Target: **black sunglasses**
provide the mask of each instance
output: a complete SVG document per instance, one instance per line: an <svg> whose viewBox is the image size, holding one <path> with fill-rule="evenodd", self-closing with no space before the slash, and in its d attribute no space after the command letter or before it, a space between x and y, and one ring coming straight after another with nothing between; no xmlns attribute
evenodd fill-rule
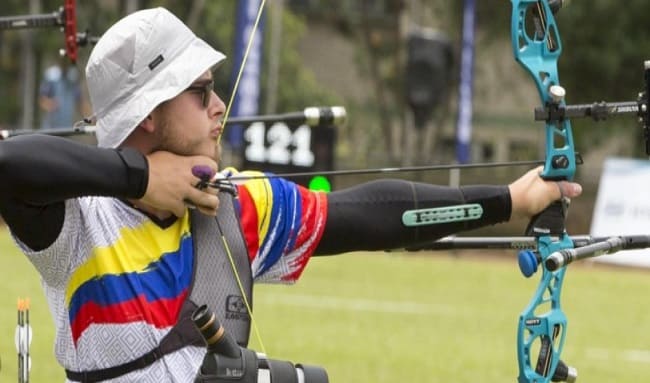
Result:
<svg viewBox="0 0 650 383"><path fill-rule="evenodd" d="M214 88L214 80L210 80L200 85L193 85L187 88L185 91L189 91L194 92L201 93L201 97L202 105L205 109L208 105L210 100L211 94Z"/></svg>

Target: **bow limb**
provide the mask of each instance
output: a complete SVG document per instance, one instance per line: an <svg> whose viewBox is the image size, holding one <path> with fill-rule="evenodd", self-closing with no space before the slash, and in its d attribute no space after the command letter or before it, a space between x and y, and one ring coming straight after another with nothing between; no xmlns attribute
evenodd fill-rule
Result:
<svg viewBox="0 0 650 383"><path fill-rule="evenodd" d="M564 228L565 202L557 202L540 214L529 226L528 232L536 237L537 255L527 252L520 253L520 265L534 265L534 269L527 276L531 275L537 267L538 259L542 265L543 273L539 284L531 300L519 317L517 344L519 374L518 383L546 383L552 381L573 381L577 375L574 369L566 366L560 359L566 337L567 319L561 308L560 296L566 269L552 271L547 268L544 261L555 251L573 248L574 244ZM512 0L511 34L514 57L531 75L536 85L542 105L552 110L558 110L564 107L564 90L560 87L557 64L562 48L559 31L553 16L562 6L562 0ZM541 176L546 179L559 180L571 180L575 174L577 158L573 143L573 137L569 120L552 113L546 121L546 160Z"/></svg>

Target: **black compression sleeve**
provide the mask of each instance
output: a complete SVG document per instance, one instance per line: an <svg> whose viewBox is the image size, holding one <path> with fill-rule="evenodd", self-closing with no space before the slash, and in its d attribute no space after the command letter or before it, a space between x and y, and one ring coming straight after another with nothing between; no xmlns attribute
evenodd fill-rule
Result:
<svg viewBox="0 0 650 383"><path fill-rule="evenodd" d="M336 254L349 251L370 250L383 250L400 248L438 239L447 235L509 220L511 213L511 200L507 186L469 186L454 188L397 180L379 180L328 194L328 215L325 231L316 251L316 255ZM476 220L412 227L407 227L402 224L402 214L406 210L448 206L477 203L483 207L483 216Z"/></svg>
<svg viewBox="0 0 650 383"><path fill-rule="evenodd" d="M138 198L144 195L148 180L148 172L146 159L143 155L132 149L108 149L82 144L63 138L40 135L18 136L0 143L0 177L5 185L11 186L0 191L0 198L12 197L33 204L42 205L84 195L103 195L124 198Z"/></svg>
<svg viewBox="0 0 650 383"><path fill-rule="evenodd" d="M92 195L114 196L120 198L140 198L145 194L148 181L148 165L145 156L132 149L108 149L82 144L63 138L41 135L17 136L0 143L0 214L12 230L21 240L34 249L43 249L55 240L62 226L64 217L64 201L70 198Z"/></svg>

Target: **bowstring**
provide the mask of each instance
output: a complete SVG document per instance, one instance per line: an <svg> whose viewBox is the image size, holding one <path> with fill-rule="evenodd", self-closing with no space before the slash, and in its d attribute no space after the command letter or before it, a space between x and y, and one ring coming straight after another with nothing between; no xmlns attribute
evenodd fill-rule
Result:
<svg viewBox="0 0 650 383"><path fill-rule="evenodd" d="M243 70L247 61L252 44L255 38L261 16L263 12L266 0L262 0L258 10L255 22L251 31L244 55L234 84L232 93L222 120L222 129L217 141L217 145L221 145L221 139L224 133L229 114L238 89ZM252 310L236 267L232 253L225 237L220 228L221 234L221 239L223 243L236 280L241 294L243 296L245 305L251 320L252 327L262 352L267 355L267 353ZM216 224L220 227L218 219Z"/></svg>

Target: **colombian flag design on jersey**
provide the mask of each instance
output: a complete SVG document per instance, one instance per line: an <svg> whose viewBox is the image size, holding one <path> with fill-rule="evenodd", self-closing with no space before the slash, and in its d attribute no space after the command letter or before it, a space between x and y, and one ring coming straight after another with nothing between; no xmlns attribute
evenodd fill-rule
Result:
<svg viewBox="0 0 650 383"><path fill-rule="evenodd" d="M242 227L252 265L253 276L256 280L276 282L294 282L299 278L309 258L315 250L324 230L327 213L327 202L325 193L312 192L305 188L280 178L260 178L249 180L238 186L239 196L238 201ZM263 174L258 172L242 172L236 176L258 176ZM228 176L235 173L228 168Z"/></svg>
<svg viewBox="0 0 650 383"><path fill-rule="evenodd" d="M189 227L189 213L170 227L163 229L148 219L138 228L122 228L119 239L110 246L95 248L87 261L74 272L69 281L66 293L66 301L69 307L69 316L74 342L90 324L121 324L137 321L143 321L157 328L166 328L174 325L191 283L193 260L193 248Z"/></svg>
<svg viewBox="0 0 650 383"><path fill-rule="evenodd" d="M150 327L162 330L170 328L175 324L182 305L189 292L192 280L194 254L188 214L164 229L145 216L139 223L115 228L114 240L105 245L93 247L83 263L76 268L69 278L65 291L65 297L74 345L91 325L128 325L132 323L145 323ZM280 179L255 179L237 185L239 196L235 203L247 247L254 281L291 283L297 280L317 246L324 230L327 213L326 194L312 192L293 183Z"/></svg>

